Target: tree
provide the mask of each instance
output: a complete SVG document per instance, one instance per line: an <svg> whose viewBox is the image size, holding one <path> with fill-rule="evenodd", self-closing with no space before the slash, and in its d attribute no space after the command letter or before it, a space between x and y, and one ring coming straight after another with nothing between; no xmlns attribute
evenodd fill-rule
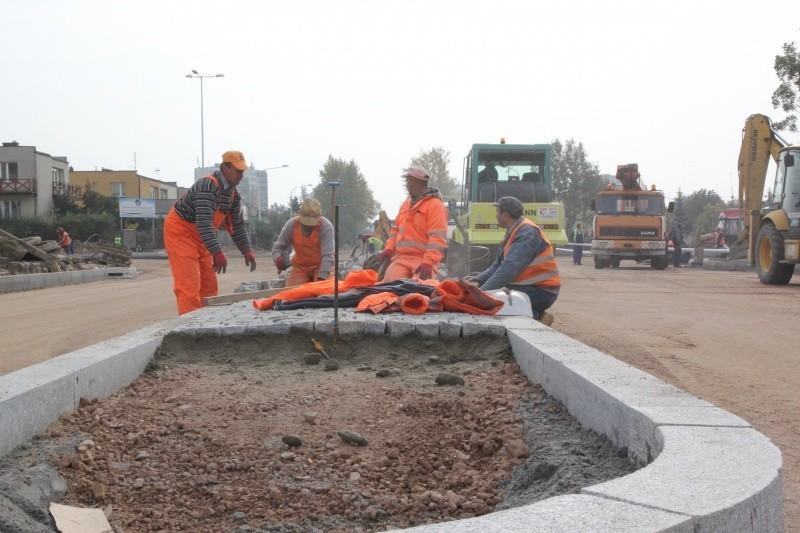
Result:
<svg viewBox="0 0 800 533"><path fill-rule="evenodd" d="M787 130L797 132L797 119L794 113L800 110L800 55L794 42L783 44L784 55L776 55L774 65L774 69L781 82L772 95L772 104L775 109L779 108L788 115L785 119L772 125L778 130Z"/></svg>
<svg viewBox="0 0 800 533"><path fill-rule="evenodd" d="M77 214L80 210L80 208L70 196L63 194L53 195L53 206L52 210L55 217L61 217L72 214Z"/></svg>
<svg viewBox="0 0 800 533"><path fill-rule="evenodd" d="M687 218L694 229L701 231L706 232L705 222L698 224L698 219L710 204L718 207L717 212L724 206L724 201L716 192L704 189L701 189L686 196L684 202L684 206ZM709 232L713 227L708 229Z"/></svg>
<svg viewBox="0 0 800 533"><path fill-rule="evenodd" d="M460 183L450 175L449 162L450 164L450 152L445 150L441 147L432 147L429 151L421 150L417 155L411 159L409 166L420 166L427 169L430 177L429 186L438 189L440 193L444 198L451 197L460 197Z"/></svg>
<svg viewBox="0 0 800 533"><path fill-rule="evenodd" d="M341 184L336 189L336 203L340 205L339 235L343 242L353 243L363 228L372 227L380 207L358 166L352 159L348 162L330 156L320 171L321 182L313 188L313 196L322 203L322 214L333 223L334 219L331 204L331 188L327 182L337 181Z"/></svg>
<svg viewBox="0 0 800 533"><path fill-rule="evenodd" d="M83 200L84 206L81 212L88 214L110 214L119 217L119 200L115 197L107 197L88 189L83 196Z"/></svg>
<svg viewBox="0 0 800 533"><path fill-rule="evenodd" d="M672 215L670 223L671 226L675 226L679 223L683 225L684 235L691 233L691 222L686 213L685 202L685 197L679 188L674 201L675 205Z"/></svg>
<svg viewBox="0 0 800 533"><path fill-rule="evenodd" d="M586 222L591 217L591 202L600 191L604 189L608 181L600 176L597 165L588 161L586 152L582 143L577 143L572 139L567 140L564 145L556 138L552 143L553 148L552 165L554 200L563 203L565 215L565 228L572 228L576 222Z"/></svg>

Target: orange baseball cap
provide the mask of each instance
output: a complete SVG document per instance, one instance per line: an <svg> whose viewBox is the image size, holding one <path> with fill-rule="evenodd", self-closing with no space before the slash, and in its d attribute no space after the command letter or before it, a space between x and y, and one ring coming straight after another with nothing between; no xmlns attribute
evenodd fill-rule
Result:
<svg viewBox="0 0 800 533"><path fill-rule="evenodd" d="M243 171L248 169L248 166L246 162L243 154L239 151L226 151L222 156L222 163L229 163L239 170Z"/></svg>

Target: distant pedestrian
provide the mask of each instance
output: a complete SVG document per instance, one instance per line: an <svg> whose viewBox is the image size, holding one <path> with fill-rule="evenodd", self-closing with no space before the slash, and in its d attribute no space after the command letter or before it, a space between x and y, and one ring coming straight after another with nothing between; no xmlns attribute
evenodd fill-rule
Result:
<svg viewBox="0 0 800 533"><path fill-rule="evenodd" d="M585 236L582 227L581 223L577 223L575 228L572 233L571 239L574 244L581 244L585 243ZM581 265L583 248L582 246L573 246L573 265Z"/></svg>
<svg viewBox="0 0 800 533"><path fill-rule="evenodd" d="M66 255L71 255L74 253L73 249L72 240L68 233L65 231L63 227L58 227L56 231L57 231L58 241L59 246L65 251Z"/></svg>
<svg viewBox="0 0 800 533"><path fill-rule="evenodd" d="M673 265L676 269L680 267L680 263L682 252L682 246L684 237L683 234L683 227L680 222L675 229L674 227L670 233L670 238L672 242L673 246Z"/></svg>

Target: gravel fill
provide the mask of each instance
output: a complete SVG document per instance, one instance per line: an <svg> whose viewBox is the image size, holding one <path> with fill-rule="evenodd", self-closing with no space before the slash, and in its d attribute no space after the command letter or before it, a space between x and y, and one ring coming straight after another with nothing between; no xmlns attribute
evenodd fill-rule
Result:
<svg viewBox="0 0 800 533"><path fill-rule="evenodd" d="M79 412L65 414L43 434L0 459L0 531L56 531L47 509L50 501L76 506L104 508L116 532L189 530L271 532L380 531L470 517L560 495L635 471L625 449L617 449L605 438L585 429L559 404L521 374L505 338L440 339L361 337L334 342L317 338L340 367L327 371L323 363L309 364L306 355L314 351L309 338L295 335L281 337L167 337L148 371L132 385L103 400L81 401ZM443 373L460 378L442 380Z"/></svg>

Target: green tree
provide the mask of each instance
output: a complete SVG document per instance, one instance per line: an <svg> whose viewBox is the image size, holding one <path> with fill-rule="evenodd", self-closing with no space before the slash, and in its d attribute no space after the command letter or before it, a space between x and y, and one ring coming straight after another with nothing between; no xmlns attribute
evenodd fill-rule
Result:
<svg viewBox="0 0 800 533"><path fill-rule="evenodd" d="M794 42L782 44L784 54L775 56L774 69L781 82L772 95L772 104L775 109L779 108L787 115L785 119L773 124L774 128L778 130L787 130L797 132L797 119L794 113L800 110L800 55Z"/></svg>
<svg viewBox="0 0 800 533"><path fill-rule="evenodd" d="M284 225L291 217L291 213L288 206L275 203L266 211L266 218L262 220L256 219L251 219L251 224L253 236L253 245L258 248L270 250Z"/></svg>
<svg viewBox="0 0 800 533"><path fill-rule="evenodd" d="M54 217L61 217L80 212L80 208L70 196L63 194L53 195L53 207L52 209Z"/></svg>
<svg viewBox="0 0 800 533"><path fill-rule="evenodd" d="M83 200L84 206L81 212L88 214L109 214L119 217L119 200L115 197L107 197L88 189L83 196Z"/></svg>
<svg viewBox="0 0 800 533"><path fill-rule="evenodd" d="M714 228L706 228L704 223L698 223L698 219L709 205L719 206L724 206L724 201L716 192L704 189L700 189L686 196L684 200L684 206L687 218L690 222L693 231L695 230L703 232L707 232Z"/></svg>
<svg viewBox="0 0 800 533"><path fill-rule="evenodd" d="M450 161L450 152L440 147L433 147L428 150L421 150L416 156L411 159L409 166L420 166L428 170L430 178L428 186L438 189L440 193L444 198L453 197L460 197L460 185L458 181L451 176L449 167ZM399 183L403 184L402 179Z"/></svg>
<svg viewBox="0 0 800 533"><path fill-rule="evenodd" d="M365 178L354 160L346 161L329 156L320 172L320 183L313 188L312 195L321 202L323 215L334 223L334 218L331 203L331 188L327 182L337 181L341 184L336 189L336 203L340 205L339 214L339 242L354 243L362 228L373 226L373 222L381 205L375 200L372 192Z"/></svg>
<svg viewBox="0 0 800 533"><path fill-rule="evenodd" d="M710 203L705 206L702 212L697 215L694 219L693 226L696 234L704 234L711 233L718 224L719 220L719 212L725 208L724 203Z"/></svg>
<svg viewBox="0 0 800 533"><path fill-rule="evenodd" d="M670 221L670 226L675 226L679 223L683 224L684 235L687 235L691 233L691 222L686 212L685 201L686 198L681 190L679 188L677 194L674 200L675 206Z"/></svg>
<svg viewBox="0 0 800 533"><path fill-rule="evenodd" d="M577 143L572 139L567 140L563 145L558 138L552 142L553 149L552 166L554 200L563 203L565 215L565 225L568 233L576 222L582 222L586 224L591 217L591 202L600 191L604 189L608 181L601 176L597 165L588 161L587 153L582 143Z"/></svg>

